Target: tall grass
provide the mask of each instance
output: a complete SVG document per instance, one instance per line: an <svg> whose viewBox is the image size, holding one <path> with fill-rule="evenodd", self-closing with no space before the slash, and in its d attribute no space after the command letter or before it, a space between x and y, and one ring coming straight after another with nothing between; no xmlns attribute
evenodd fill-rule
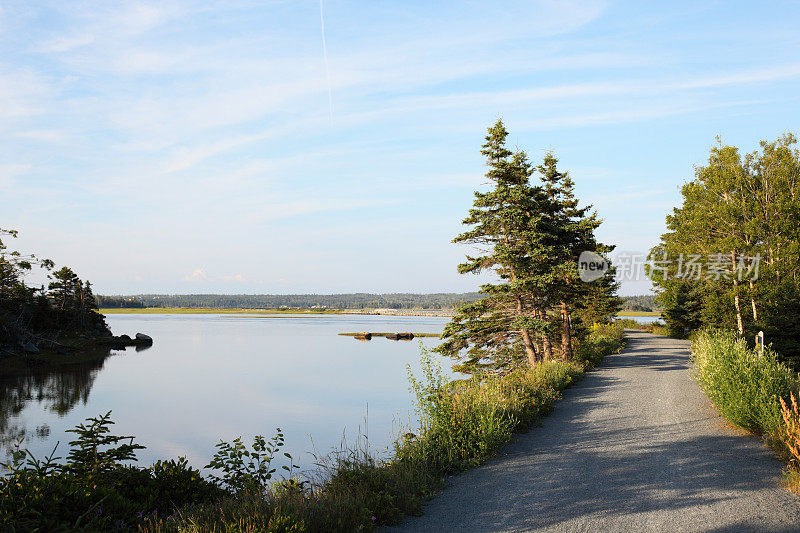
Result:
<svg viewBox="0 0 800 533"><path fill-rule="evenodd" d="M744 339L732 332L719 330L707 330L697 333L692 344L692 354L695 377L702 388L727 419L752 432L763 436L772 443L780 445L783 432L783 419L781 411L781 400L789 400L790 394L798 390L798 375L779 361L777 354L767 347L762 354L748 348Z"/></svg>

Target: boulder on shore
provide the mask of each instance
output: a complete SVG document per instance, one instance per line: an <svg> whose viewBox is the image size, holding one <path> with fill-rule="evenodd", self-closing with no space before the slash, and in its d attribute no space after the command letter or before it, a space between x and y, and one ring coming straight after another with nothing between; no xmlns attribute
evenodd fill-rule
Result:
<svg viewBox="0 0 800 533"><path fill-rule="evenodd" d="M148 335L141 333L137 332L134 338L138 341L148 343L152 343L153 341L152 337Z"/></svg>
<svg viewBox="0 0 800 533"><path fill-rule="evenodd" d="M106 344L112 346L112 348L118 349L130 346L151 346L153 343L153 339L149 336L142 333L137 333L134 339L126 334L123 334L119 336L101 337L96 339L96 342Z"/></svg>

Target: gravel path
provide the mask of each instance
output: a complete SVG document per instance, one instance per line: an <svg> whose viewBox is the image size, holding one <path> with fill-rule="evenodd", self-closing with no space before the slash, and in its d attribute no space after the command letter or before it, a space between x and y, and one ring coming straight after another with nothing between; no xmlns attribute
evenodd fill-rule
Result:
<svg viewBox="0 0 800 533"><path fill-rule="evenodd" d="M782 465L759 440L727 427L689 374L689 343L628 330L628 346L621 354L612 356L574 388L565 391L563 400L543 423L504 448L500 455L485 465L452 478L452 483L426 506L424 516L407 518L398 526L385 531L717 531L800 531L800 498L778 486Z"/></svg>

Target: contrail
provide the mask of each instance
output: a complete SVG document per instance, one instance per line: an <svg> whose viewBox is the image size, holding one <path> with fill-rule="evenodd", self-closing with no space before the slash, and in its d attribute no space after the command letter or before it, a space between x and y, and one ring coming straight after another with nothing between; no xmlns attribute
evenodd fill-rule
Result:
<svg viewBox="0 0 800 533"><path fill-rule="evenodd" d="M319 0L322 46L326 78L328 87L329 105L330 120L333 121L333 109L332 90L328 62L325 34L325 28L323 10L323 0Z"/></svg>

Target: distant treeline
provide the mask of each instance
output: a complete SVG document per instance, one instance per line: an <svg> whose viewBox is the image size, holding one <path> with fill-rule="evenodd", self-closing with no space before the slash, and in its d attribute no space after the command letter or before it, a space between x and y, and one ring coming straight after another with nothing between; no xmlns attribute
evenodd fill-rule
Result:
<svg viewBox="0 0 800 533"><path fill-rule="evenodd" d="M660 310L659 305L657 304L655 295L639 295L635 296L630 296L624 297L624 300L622 309L628 311L638 311L647 312Z"/></svg>
<svg viewBox="0 0 800 533"><path fill-rule="evenodd" d="M475 292L469 293L443 293L425 294L403 293L376 294L364 293L323 295L319 294L280 295L234 295L212 294L162 295L157 294L96 296L99 308L131 308L160 307L272 309L284 306L291 308L371 309L381 308L388 309L453 309L462 303L478 300L479 294ZM652 295L624 297L623 310L649 311L657 308Z"/></svg>
<svg viewBox="0 0 800 533"><path fill-rule="evenodd" d="M147 294L128 296L98 296L98 305L102 308L179 307L192 308L227 308L268 309L284 307L295 308L372 309L377 308L400 309L451 309L466 301L472 301L478 299L478 293L447 293L425 294L399 293L381 294L355 293L347 294L247 295L203 294L169 295Z"/></svg>

